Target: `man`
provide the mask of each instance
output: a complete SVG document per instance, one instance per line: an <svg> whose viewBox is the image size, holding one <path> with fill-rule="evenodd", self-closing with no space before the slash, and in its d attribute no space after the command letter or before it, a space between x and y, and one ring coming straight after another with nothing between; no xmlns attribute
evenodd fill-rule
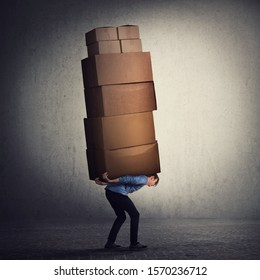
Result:
<svg viewBox="0 0 260 280"><path fill-rule="evenodd" d="M139 213L131 199L128 196L128 194L136 191L146 185L150 187L156 186L159 182L159 178L157 174L150 175L148 176L144 175L134 176L122 176L118 178L113 179L109 179L107 171L102 175L102 179L96 178L95 182L100 185L106 185L106 197L114 210L117 217L114 222L110 231L105 248L110 249L115 249L121 246L115 243L117 235L126 218L125 212L129 213L130 219L130 249L143 249L147 247L138 242Z"/></svg>

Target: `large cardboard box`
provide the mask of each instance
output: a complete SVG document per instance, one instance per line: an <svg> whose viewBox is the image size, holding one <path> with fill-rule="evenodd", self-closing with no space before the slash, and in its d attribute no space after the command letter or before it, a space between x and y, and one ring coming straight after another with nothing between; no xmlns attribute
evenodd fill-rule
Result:
<svg viewBox="0 0 260 280"><path fill-rule="evenodd" d="M116 84L133 83L140 82L153 81L152 68L151 61L150 52L131 52L127 53L111 54L106 54L94 55L82 60L82 67L84 87L94 87L103 85Z"/></svg>
<svg viewBox="0 0 260 280"><path fill-rule="evenodd" d="M96 28L90 31L85 34L86 44L87 45L98 41L109 40L118 40L118 32L116 27L99 27L101 28Z"/></svg>
<svg viewBox="0 0 260 280"><path fill-rule="evenodd" d="M139 27L136 25L123 25L125 26L121 26L117 27L118 37L118 39L122 40L123 39L138 39L140 38Z"/></svg>
<svg viewBox="0 0 260 280"><path fill-rule="evenodd" d="M144 83L123 84L119 85L110 85L91 88L85 90L85 97L87 113L87 117L106 117L118 115L152 111L157 109L156 98L155 93L154 86L153 82L146 82Z"/></svg>
<svg viewBox="0 0 260 280"><path fill-rule="evenodd" d="M94 180L95 178L99 176L106 171L108 172L111 178L116 178L125 175L148 175L160 172L160 165L158 147L157 142L151 144L132 147L122 149L110 150L97 150L87 149L87 159L88 163L89 175L90 180Z"/></svg>
<svg viewBox="0 0 260 280"><path fill-rule="evenodd" d="M86 135L87 147L93 149L118 149L126 147L141 145L155 142L155 134L153 116L153 112L146 112L144 113L140 113L124 115L108 117L94 118L85 118L84 121Z"/></svg>
<svg viewBox="0 0 260 280"><path fill-rule="evenodd" d="M119 40L112 40L108 41L103 41L95 42L87 46L88 53L88 57L89 56L97 54L101 54L116 53L120 53L121 51L121 45Z"/></svg>
<svg viewBox="0 0 260 280"><path fill-rule="evenodd" d="M122 53L131 52L142 52L142 44L140 39L133 39L129 40L120 40L121 50Z"/></svg>

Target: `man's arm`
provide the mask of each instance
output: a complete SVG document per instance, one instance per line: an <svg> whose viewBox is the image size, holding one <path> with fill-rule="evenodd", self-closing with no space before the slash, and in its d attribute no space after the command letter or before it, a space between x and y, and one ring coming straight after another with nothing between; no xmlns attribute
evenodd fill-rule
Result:
<svg viewBox="0 0 260 280"><path fill-rule="evenodd" d="M111 179L109 179L108 174L108 172L106 172L102 174L102 179L106 181L108 183L118 183L120 181L119 178Z"/></svg>
<svg viewBox="0 0 260 280"><path fill-rule="evenodd" d="M108 183L119 183L119 182L124 184L137 185L146 185L148 180L147 176L143 175L135 176L131 176L125 175L127 176L121 176L120 178L110 179L109 180L108 173L109 172L106 172L102 174L102 179Z"/></svg>

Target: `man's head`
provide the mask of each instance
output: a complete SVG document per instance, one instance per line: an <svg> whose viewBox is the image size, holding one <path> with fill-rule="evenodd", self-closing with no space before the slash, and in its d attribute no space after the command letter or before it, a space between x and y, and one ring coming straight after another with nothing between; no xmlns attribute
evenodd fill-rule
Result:
<svg viewBox="0 0 260 280"><path fill-rule="evenodd" d="M148 180L147 185L149 186L147 187L152 187L157 185L159 182L159 176L155 173L156 174L152 174L147 176Z"/></svg>

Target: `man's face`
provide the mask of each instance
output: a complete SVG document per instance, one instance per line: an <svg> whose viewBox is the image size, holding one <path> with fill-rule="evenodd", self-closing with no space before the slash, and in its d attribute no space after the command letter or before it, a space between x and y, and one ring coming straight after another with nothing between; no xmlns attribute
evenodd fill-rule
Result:
<svg viewBox="0 0 260 280"><path fill-rule="evenodd" d="M152 187L155 186L156 182L157 184L158 179L155 179L154 176L150 176L149 178L148 176L148 182L147 183L148 187Z"/></svg>

